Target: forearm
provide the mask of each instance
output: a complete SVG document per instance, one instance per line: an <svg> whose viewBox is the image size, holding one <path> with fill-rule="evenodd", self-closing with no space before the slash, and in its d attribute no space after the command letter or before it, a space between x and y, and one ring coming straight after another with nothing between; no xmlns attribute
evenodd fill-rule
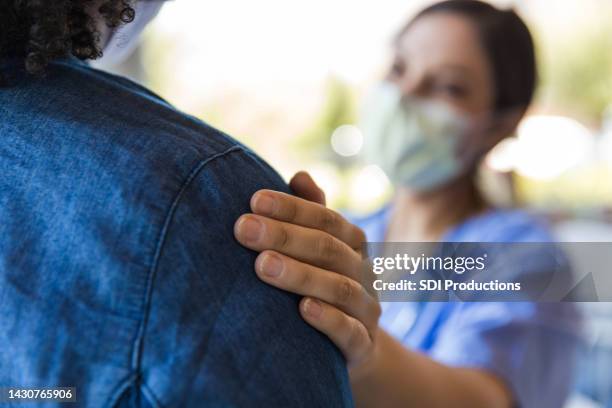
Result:
<svg viewBox="0 0 612 408"><path fill-rule="evenodd" d="M357 407L404 407L408 406L423 407L494 407L506 408L511 406L511 397L505 386L494 376L477 370L448 367L435 361L424 355L407 349L385 332L380 329L375 344L376 349L369 361L351 370L351 380L354 397Z"/></svg>

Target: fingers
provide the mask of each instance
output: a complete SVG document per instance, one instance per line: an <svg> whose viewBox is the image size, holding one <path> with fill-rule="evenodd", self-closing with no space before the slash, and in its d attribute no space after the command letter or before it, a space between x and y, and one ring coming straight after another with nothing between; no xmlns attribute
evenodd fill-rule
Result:
<svg viewBox="0 0 612 408"><path fill-rule="evenodd" d="M324 192L317 185L307 172L302 171L295 174L291 180L289 185L296 195L306 200L314 202L326 206L326 198Z"/></svg>
<svg viewBox="0 0 612 408"><path fill-rule="evenodd" d="M370 353L373 347L373 338L363 324L353 317L349 316L333 306L321 301L306 297L300 302L300 312L302 316L309 324L329 337L332 342L341 350L350 365L359 362Z"/></svg>
<svg viewBox="0 0 612 408"><path fill-rule="evenodd" d="M362 269L361 256L340 240L324 232L291 224L252 214L248 214L240 217L235 226L235 235L237 240L246 247L259 252L266 250L273 250L303 262L352 277L358 277Z"/></svg>
<svg viewBox="0 0 612 408"><path fill-rule="evenodd" d="M337 213L318 204L296 197L283 193L270 190L261 190L254 194L251 200L251 209L256 214L271 218L288 223L293 224L326 232L342 241L355 250L360 250L362 245L365 240L365 236L362 230L350 223Z"/></svg>
<svg viewBox="0 0 612 408"><path fill-rule="evenodd" d="M257 257L255 267L257 274L264 282L284 290L304 296L314 297L332 305L360 321L369 331L373 331L377 326L381 311L378 302L368 294L361 284L354 280L342 275L324 270L289 258L273 251L265 251Z"/></svg>

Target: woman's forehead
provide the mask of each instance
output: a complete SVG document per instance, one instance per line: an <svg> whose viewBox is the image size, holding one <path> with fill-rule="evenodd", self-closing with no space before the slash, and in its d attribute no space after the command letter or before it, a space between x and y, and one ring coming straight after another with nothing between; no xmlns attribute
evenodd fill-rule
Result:
<svg viewBox="0 0 612 408"><path fill-rule="evenodd" d="M458 74L474 74L479 75L488 68L488 63L475 27L468 18L448 13L435 13L430 15L422 16L409 26L406 30L398 39L396 46L396 52L410 63L421 64L454 71Z"/></svg>

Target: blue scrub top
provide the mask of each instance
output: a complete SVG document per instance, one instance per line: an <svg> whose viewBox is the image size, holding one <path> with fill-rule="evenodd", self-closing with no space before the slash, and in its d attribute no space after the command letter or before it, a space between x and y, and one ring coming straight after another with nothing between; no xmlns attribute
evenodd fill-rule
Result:
<svg viewBox="0 0 612 408"><path fill-rule="evenodd" d="M522 302L506 303L498 302L448 303L382 302L383 313L380 322L380 326L410 349L423 352L439 362L452 366L482 369L493 373L506 381L520 407L560 408L572 387L576 354L581 341L580 317L574 305L567 303L534 303ZM545 224L535 216L519 210L493 210L472 218L448 231L442 242L549 242L554 241ZM381 211L356 222L365 232L369 242L383 242L391 213L390 207L385 207Z"/></svg>

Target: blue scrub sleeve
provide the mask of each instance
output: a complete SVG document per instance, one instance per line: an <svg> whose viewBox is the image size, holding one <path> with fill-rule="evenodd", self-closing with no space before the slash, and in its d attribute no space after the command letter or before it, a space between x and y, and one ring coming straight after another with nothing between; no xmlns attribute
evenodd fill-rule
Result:
<svg viewBox="0 0 612 408"><path fill-rule="evenodd" d="M517 406L524 407L556 408L561 407L572 385L574 368L580 342L578 325L580 320L574 305L567 303L539 303L464 303L456 308L439 334L434 346L430 351L431 357L442 363L454 366L481 369L497 375L507 384L514 396Z"/></svg>

